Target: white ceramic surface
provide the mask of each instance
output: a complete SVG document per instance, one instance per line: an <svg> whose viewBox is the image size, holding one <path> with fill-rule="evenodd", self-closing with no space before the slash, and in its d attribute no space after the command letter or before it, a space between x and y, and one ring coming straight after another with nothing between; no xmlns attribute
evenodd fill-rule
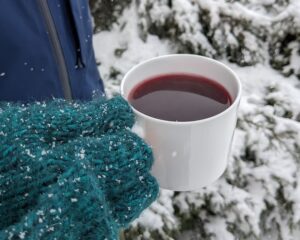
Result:
<svg viewBox="0 0 300 240"><path fill-rule="evenodd" d="M155 160L152 169L152 173L158 180L160 187L167 189L179 191L187 191L199 189L212 183L220 177L226 168L227 162L237 118L237 111L241 95L241 84L237 76L233 71L223 64L217 61L201 56L185 54L177 54L158 57L141 63L131 69L125 76L121 84L121 93L126 100L132 88L137 84L150 77L170 73L184 73L197 74L214 80L222 84L229 92L233 100L232 105L224 111L212 117L197 121L183 122L174 122L157 119L142 113L133 108L137 118L137 124L143 128L145 141L152 146Z"/></svg>

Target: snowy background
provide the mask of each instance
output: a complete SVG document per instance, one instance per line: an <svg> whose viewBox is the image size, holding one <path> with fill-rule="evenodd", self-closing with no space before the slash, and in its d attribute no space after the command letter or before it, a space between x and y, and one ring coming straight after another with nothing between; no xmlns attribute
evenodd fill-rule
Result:
<svg viewBox="0 0 300 240"><path fill-rule="evenodd" d="M238 239L247 240L258 239L283 240L300 239L300 0L132 0L90 0L95 24L94 44L101 74L110 95L118 92L121 79L130 68L142 61L157 56L172 53L190 53L208 56L220 60L234 70L243 82L243 95L240 107L239 118L227 171L215 184L199 191L181 193L162 190L156 202L141 215L125 233L126 239L179 239L229 240Z"/></svg>

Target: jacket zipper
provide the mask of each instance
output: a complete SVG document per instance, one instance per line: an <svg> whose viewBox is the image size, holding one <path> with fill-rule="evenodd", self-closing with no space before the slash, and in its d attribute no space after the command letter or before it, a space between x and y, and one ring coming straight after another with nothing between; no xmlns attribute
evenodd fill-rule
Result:
<svg viewBox="0 0 300 240"><path fill-rule="evenodd" d="M72 94L70 84L69 77L65 60L63 54L62 50L54 22L48 5L47 0L37 0L40 6L41 12L45 20L49 36L51 41L55 56L57 64L59 75L62 85L64 96L66 100L71 100L72 98Z"/></svg>
<svg viewBox="0 0 300 240"><path fill-rule="evenodd" d="M79 56L77 56L77 61L79 68L84 68L85 66L85 64L83 62L82 53L80 48ZM82 15L79 1L77 0L77 5L80 12L80 16L81 20L83 18ZM80 37L77 29L76 28L78 43L80 47ZM73 18L75 22L74 15L73 17Z"/></svg>
<svg viewBox="0 0 300 240"><path fill-rule="evenodd" d="M74 35L74 39L76 47L76 63L75 67L76 69L80 69L85 67L85 63L84 63L82 55L82 51L81 47L79 30L78 29L73 11L71 1L67 1L67 3L69 11L71 17L72 25L72 31ZM80 10L79 2L77 1L78 8L80 12ZM82 18L81 13L80 13L80 17Z"/></svg>

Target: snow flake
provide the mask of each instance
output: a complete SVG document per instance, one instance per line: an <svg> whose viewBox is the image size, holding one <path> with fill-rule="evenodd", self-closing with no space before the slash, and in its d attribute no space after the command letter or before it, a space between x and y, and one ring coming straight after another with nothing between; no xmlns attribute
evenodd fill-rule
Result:
<svg viewBox="0 0 300 240"><path fill-rule="evenodd" d="M46 150L43 149L41 153L41 155L46 155L47 154Z"/></svg>
<svg viewBox="0 0 300 240"><path fill-rule="evenodd" d="M31 149L27 149L24 151L28 154L27 155L33 158L35 158L35 155L32 154L30 150Z"/></svg>
<svg viewBox="0 0 300 240"><path fill-rule="evenodd" d="M79 155L80 159L84 159L85 157L85 150L83 149L81 149Z"/></svg>
<svg viewBox="0 0 300 240"><path fill-rule="evenodd" d="M52 226L50 227L48 227L47 230L49 232L53 232L54 231L54 227Z"/></svg>
<svg viewBox="0 0 300 240"><path fill-rule="evenodd" d="M26 232L20 232L18 236L19 236L20 239L24 239L26 234Z"/></svg>
<svg viewBox="0 0 300 240"><path fill-rule="evenodd" d="M44 212L42 210L38 210L37 213L37 215L42 216L44 215Z"/></svg>
<svg viewBox="0 0 300 240"><path fill-rule="evenodd" d="M56 209L50 209L49 212L52 213L56 213Z"/></svg>

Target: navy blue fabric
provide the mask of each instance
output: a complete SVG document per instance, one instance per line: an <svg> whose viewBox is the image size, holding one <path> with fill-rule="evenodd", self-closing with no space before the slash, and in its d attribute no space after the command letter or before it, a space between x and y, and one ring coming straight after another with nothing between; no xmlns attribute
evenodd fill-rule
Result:
<svg viewBox="0 0 300 240"><path fill-rule="evenodd" d="M39 8L38 0L7 0L0 3L0 101L21 101L44 100L54 97L59 98L64 98L61 80L59 77L55 55L47 30L45 20ZM88 100L92 98L93 91L101 95L104 91L104 87L97 68L92 43L92 33L91 20L88 5L88 0L70 0L71 5L65 0L48 0L50 11L53 18L63 52L69 76L72 95L74 99ZM78 44L84 67L80 68L77 67L77 58Z"/></svg>

